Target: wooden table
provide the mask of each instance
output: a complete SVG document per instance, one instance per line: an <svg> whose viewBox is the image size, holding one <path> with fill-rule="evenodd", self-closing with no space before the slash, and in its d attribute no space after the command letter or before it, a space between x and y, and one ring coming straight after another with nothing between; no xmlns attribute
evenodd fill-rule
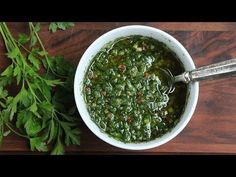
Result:
<svg viewBox="0 0 236 177"><path fill-rule="evenodd" d="M200 82L200 93L197 108L191 120L185 129L175 138L166 144L153 149L142 151L130 151L119 149L107 144L95 136L85 125L81 120L80 127L82 132L81 139L81 146L68 148L66 152L77 154L169 154L177 154L181 153L194 154L199 153L210 154L221 153L219 154L231 153L236 154L236 78L228 78L214 81ZM53 34L48 31L48 23L43 23L40 35L47 49L51 55L64 55L64 57L77 65L82 55L89 45L97 38L104 33L114 28L131 24L140 24L147 25L164 30L172 35L182 43L184 47L188 50L193 59L196 66L200 66L236 57L236 23L145 23L101 23L76 23L75 28L65 31L59 31ZM1 154L30 153L29 146L25 140L13 135L5 139L0 151ZM26 23L8 23L11 31L15 34L19 32L27 32L28 28ZM4 49L2 41L0 43L0 69L4 68L8 62L4 59Z"/></svg>

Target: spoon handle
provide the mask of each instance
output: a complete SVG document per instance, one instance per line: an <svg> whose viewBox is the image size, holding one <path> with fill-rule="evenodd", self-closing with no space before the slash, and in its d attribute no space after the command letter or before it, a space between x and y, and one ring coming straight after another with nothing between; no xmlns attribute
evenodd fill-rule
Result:
<svg viewBox="0 0 236 177"><path fill-rule="evenodd" d="M236 76L236 59L231 59L226 61L204 66L191 71L186 72L181 75L176 77L176 81L182 81L186 83L193 81L210 80L218 78L233 76Z"/></svg>

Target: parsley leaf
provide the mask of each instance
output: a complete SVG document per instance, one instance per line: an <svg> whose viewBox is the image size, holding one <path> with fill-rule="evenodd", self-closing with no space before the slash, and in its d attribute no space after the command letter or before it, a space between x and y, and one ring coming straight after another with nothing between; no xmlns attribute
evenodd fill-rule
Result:
<svg viewBox="0 0 236 177"><path fill-rule="evenodd" d="M36 57L35 58L33 54L29 54L28 57L28 59L38 71L39 67L40 69L40 65L38 59Z"/></svg>
<svg viewBox="0 0 236 177"><path fill-rule="evenodd" d="M28 135L31 136L35 136L39 131L40 133L41 127L41 126L39 122L38 120L37 122L37 118L33 117L32 117L28 118L28 119L25 124L25 128Z"/></svg>
<svg viewBox="0 0 236 177"><path fill-rule="evenodd" d="M64 122L60 122L60 123L62 127L66 133L65 134L65 144L67 145L71 144L78 145L80 144L80 140L79 136L80 132L78 129L79 128L76 128L72 129L73 125L74 127L75 125L74 123Z"/></svg>
<svg viewBox="0 0 236 177"><path fill-rule="evenodd" d="M30 138L30 146L32 151L33 151L37 150L43 152L47 152L48 150L48 149L45 142L43 142L41 137L36 137L34 138Z"/></svg>
<svg viewBox="0 0 236 177"><path fill-rule="evenodd" d="M61 30L65 30L69 28L74 27L74 23L72 22L51 22L49 26L49 30L54 33L55 32L59 29Z"/></svg>
<svg viewBox="0 0 236 177"><path fill-rule="evenodd" d="M30 37L27 35L23 33L21 33L20 35L19 33L18 42L23 45L30 41Z"/></svg>
<svg viewBox="0 0 236 177"><path fill-rule="evenodd" d="M58 138L57 142L54 148L51 153L53 155L60 155L64 154L64 149L63 144L62 144L60 139Z"/></svg>

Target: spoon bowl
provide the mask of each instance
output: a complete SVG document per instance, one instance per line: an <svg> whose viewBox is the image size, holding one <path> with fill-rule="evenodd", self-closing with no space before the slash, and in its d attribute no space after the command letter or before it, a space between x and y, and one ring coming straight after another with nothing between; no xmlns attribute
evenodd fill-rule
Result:
<svg viewBox="0 0 236 177"><path fill-rule="evenodd" d="M221 62L215 63L216 64L206 65L201 67L190 71L186 71L180 75L174 76L173 75L170 71L171 70L160 68L160 70L165 76L165 82L167 85L169 89L169 92L170 94L174 87L173 85L177 82L182 82L187 83L197 81L206 80L210 80L225 77L229 77L236 76L236 59L232 59Z"/></svg>

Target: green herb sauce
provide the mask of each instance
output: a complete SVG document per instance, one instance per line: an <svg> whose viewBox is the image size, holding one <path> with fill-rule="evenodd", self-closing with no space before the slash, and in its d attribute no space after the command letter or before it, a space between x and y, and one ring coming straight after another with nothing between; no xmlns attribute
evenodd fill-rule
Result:
<svg viewBox="0 0 236 177"><path fill-rule="evenodd" d="M121 38L114 41L103 47L94 57L84 79L83 92L89 113L92 119L102 131L107 133L110 136L120 141L127 143L135 143L149 141L161 136L172 129L179 121L184 108L187 95L187 85L180 83L175 83L175 90L171 93L168 92L168 88L163 76L163 72L160 72L160 68L169 69L174 76L181 73L185 70L176 55L164 44L152 38L135 35Z"/></svg>

